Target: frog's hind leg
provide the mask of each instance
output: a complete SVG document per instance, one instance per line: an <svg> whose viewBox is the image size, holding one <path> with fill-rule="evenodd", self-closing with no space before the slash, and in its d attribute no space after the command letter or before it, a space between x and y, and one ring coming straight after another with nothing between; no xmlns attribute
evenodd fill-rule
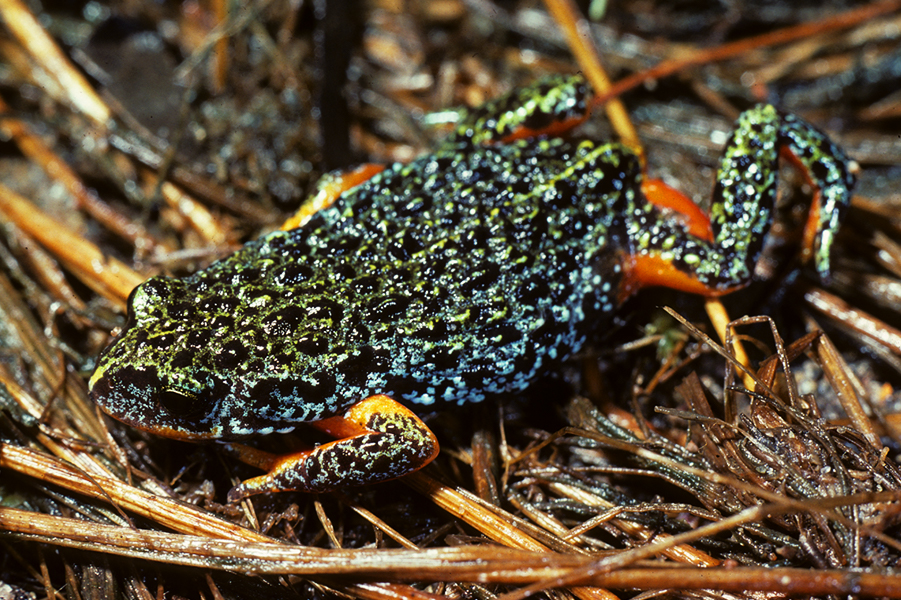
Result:
<svg viewBox="0 0 901 600"><path fill-rule="evenodd" d="M245 481L231 490L227 498L231 502L259 493L287 491L324 492L338 488L375 483L396 478L418 470L436 457L439 449L436 437L414 413L387 396L375 394L351 406L342 414L309 424L339 439L312 449L284 456L268 455L268 460L260 461L258 454L254 458L258 465L269 470L268 474Z"/></svg>
<svg viewBox="0 0 901 600"><path fill-rule="evenodd" d="M717 296L747 285L771 224L777 186L778 159L781 153L801 168L815 189L805 233L805 243L813 247L807 249L820 276L828 279L830 250L842 217L848 208L855 179L856 164L822 133L798 117L780 112L770 105L759 105L741 114L719 165L710 212L710 234L699 235L702 226L661 227L659 211L651 205L666 206L666 202L651 201L644 206L634 206L630 216L630 228L645 234L632 236L634 246L624 262L625 277L621 296L625 297L641 287L660 285L710 296ZM676 211L693 220L686 210L676 207Z"/></svg>

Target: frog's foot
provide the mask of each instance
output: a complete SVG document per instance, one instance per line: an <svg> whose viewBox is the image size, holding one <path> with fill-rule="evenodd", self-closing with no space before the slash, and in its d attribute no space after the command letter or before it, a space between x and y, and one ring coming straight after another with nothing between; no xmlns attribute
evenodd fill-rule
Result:
<svg viewBox="0 0 901 600"><path fill-rule="evenodd" d="M301 227L317 212L330 206L345 192L363 183L385 169L384 165L373 163L365 163L349 171L339 171L326 174L320 179L316 192L303 202L297 212L282 224L280 229L285 231Z"/></svg>
<svg viewBox="0 0 901 600"><path fill-rule="evenodd" d="M805 258L811 258L821 279L828 279L830 272L829 258L832 244L844 213L849 207L857 165L815 127L792 115L783 113L768 105L760 105L741 114L721 160L708 219L688 200L669 190L655 190L649 181L642 186L649 204L679 213L683 227L657 227L652 211L639 205L629 212L627 228L641 233L631 237L633 244L624 261L620 301L641 287L660 285L708 296L719 296L744 286L749 282L771 223L776 193L779 155L786 156L801 169L816 191L812 199L804 237Z"/></svg>
<svg viewBox="0 0 901 600"><path fill-rule="evenodd" d="M245 481L231 490L228 495L229 502L235 502L248 496L266 492L292 491L325 492L338 488L375 483L396 478L411 473L426 465L437 456L439 449L436 437L415 414L387 396L376 395L367 398L348 408L344 414L311 423L314 427L339 439L313 449L283 456L267 455L267 459L260 459L265 453L255 454L251 461L268 470L268 474Z"/></svg>

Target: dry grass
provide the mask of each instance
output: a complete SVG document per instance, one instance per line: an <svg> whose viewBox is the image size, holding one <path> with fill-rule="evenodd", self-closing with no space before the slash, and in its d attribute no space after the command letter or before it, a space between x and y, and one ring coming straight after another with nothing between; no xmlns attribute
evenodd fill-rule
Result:
<svg viewBox="0 0 901 600"><path fill-rule="evenodd" d="M338 41L327 33L317 53L317 32L334 31L303 3L263 2L228 15L224 7L125 2L41 15L40 25L19 2L0 0L5 28L0 35L4 143L0 192L0 399L0 580L36 597L406 597L519 598L534 590L560 598L669 597L901 596L899 506L901 307L901 100L897 90L901 21L898 2L858 8L729 3L730 13L698 3L629 3L615 7L590 29L613 80L631 85L612 128L627 139L632 122L655 175L676 179L696 199L709 193L713 162L733 114L755 99L770 99L831 131L864 169L852 212L836 246L836 278L827 286L810 280L793 259L799 232L786 225L759 270L762 282L726 301L727 314L770 314L721 329L724 347L706 337L702 302L680 294L651 293L630 303L605 347L521 399L425 415L443 443L437 463L402 481L317 497L289 492L225 506L225 493L236 480L256 474L211 446L179 443L141 434L102 417L86 397L86 376L113 328L123 323L124 298L135 284L153 273L190 273L278 223L303 199L322 170L365 161L410 160L441 138L441 130L421 124L420 115L450 106L477 103L549 72L597 69L590 47L569 52L563 32L582 32L560 6L550 16L540 4L446 0L370 3L339 23ZM613 135L599 114L580 133L600 138ZM351 81L343 79L338 46L351 48ZM655 307L677 304L680 323ZM750 358L733 359L738 337ZM99 26L104 9L121 19ZM344 93L349 101L346 115L334 101ZM803 194L790 176L785 194Z"/></svg>

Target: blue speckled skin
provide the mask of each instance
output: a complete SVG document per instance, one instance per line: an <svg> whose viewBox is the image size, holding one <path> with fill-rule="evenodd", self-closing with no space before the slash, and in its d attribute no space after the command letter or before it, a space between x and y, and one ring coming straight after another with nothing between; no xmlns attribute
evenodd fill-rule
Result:
<svg viewBox="0 0 901 600"><path fill-rule="evenodd" d="M529 128L584 112L587 90L581 79L573 78L519 92L473 112L441 149L408 164L396 164L349 191L299 229L272 233L184 280L154 277L132 292L127 327L103 353L91 382L92 396L104 410L129 424L175 437L231 439L291 429L296 423L326 418L377 392L415 404L476 402L501 393L518 391L586 346L616 311L628 256L657 255L715 291L747 283L771 220L779 147L788 147L805 164L824 194L816 263L827 274L829 247L853 185L846 158L826 137L804 122L763 106L744 113L723 159L712 210L713 243L691 236L679 221L648 203L641 192L642 174L636 156L620 145L552 138L485 145L485 131L500 131L495 141L524 121L515 109L530 101Z"/></svg>

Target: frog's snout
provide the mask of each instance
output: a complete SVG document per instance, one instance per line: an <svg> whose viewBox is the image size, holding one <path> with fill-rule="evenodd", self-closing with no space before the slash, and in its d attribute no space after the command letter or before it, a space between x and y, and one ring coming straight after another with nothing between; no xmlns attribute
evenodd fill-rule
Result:
<svg viewBox="0 0 901 600"><path fill-rule="evenodd" d="M142 377L138 369L128 368L131 372L126 375L115 369L108 370L107 364L101 361L89 381L89 391L91 399L105 412L115 418L131 425L139 423L141 418L151 413L153 406L150 396L149 389L146 385L146 377Z"/></svg>
<svg viewBox="0 0 901 600"><path fill-rule="evenodd" d="M196 423L202 419L205 406L201 399L183 391L162 386L154 368L129 365L118 368L101 360L89 382L89 391L92 400L108 415L132 427L170 438L191 440L217 437L214 428L198 429Z"/></svg>

